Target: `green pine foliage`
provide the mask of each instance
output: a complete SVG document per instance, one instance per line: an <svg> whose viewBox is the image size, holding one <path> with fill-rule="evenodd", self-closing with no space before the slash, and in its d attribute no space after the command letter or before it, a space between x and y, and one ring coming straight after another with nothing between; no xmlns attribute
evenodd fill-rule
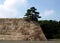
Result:
<svg viewBox="0 0 60 43"><path fill-rule="evenodd" d="M32 21L38 21L38 18L41 18L41 16L39 16L39 12L36 12L37 9L34 7L30 7L32 8L28 9L26 15L25 13L26 18Z"/></svg>

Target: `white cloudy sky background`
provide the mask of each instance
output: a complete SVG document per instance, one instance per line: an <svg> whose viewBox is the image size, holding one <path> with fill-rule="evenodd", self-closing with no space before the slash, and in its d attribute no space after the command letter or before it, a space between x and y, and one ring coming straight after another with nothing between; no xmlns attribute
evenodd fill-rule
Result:
<svg viewBox="0 0 60 43"><path fill-rule="evenodd" d="M60 11L59 13L60 9L60 3L59 5L60 1L60 0L0 0L0 18L19 18L23 17L26 12L27 9L33 6L37 8L37 12L38 10L40 12L40 16L43 17L39 19L44 20L60 20Z"/></svg>
<svg viewBox="0 0 60 43"><path fill-rule="evenodd" d="M27 1L25 0L6 0L2 3L4 4L0 4L0 18L14 18L15 17L20 13L18 7L23 7L21 6L27 5Z"/></svg>

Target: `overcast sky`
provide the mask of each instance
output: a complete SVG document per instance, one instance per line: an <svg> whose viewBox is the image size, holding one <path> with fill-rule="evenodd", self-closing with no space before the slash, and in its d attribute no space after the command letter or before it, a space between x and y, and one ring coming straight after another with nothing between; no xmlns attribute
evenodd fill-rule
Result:
<svg viewBox="0 0 60 43"><path fill-rule="evenodd" d="M24 17L25 14L27 9L29 9L29 8L34 6L35 7L38 9L36 10L40 12L40 14L41 18L42 16L41 20L60 20L60 16L59 18L60 14L60 0L0 0L0 18L19 18Z"/></svg>

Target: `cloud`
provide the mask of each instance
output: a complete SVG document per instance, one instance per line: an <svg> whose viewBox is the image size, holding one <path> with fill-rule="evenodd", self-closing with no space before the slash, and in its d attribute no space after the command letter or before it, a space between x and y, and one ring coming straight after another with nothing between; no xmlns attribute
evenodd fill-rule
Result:
<svg viewBox="0 0 60 43"><path fill-rule="evenodd" d="M54 14L55 11L53 10L45 10L44 13L45 16L48 16Z"/></svg>
<svg viewBox="0 0 60 43"><path fill-rule="evenodd" d="M6 0L2 3L4 4L0 4L0 18L7 18L14 17L18 15L19 11L18 7L19 7L23 6L27 4L27 0Z"/></svg>

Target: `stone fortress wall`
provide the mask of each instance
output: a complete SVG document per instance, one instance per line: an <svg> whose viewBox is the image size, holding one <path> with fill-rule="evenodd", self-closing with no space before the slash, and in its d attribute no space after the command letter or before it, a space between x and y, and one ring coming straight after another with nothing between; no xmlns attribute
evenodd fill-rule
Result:
<svg viewBox="0 0 60 43"><path fill-rule="evenodd" d="M33 23L31 20L30 22L23 20L25 19L19 18L0 18L0 40L25 40L36 41L34 40L38 41L36 40L42 41L46 41L47 40L41 28L37 23Z"/></svg>

